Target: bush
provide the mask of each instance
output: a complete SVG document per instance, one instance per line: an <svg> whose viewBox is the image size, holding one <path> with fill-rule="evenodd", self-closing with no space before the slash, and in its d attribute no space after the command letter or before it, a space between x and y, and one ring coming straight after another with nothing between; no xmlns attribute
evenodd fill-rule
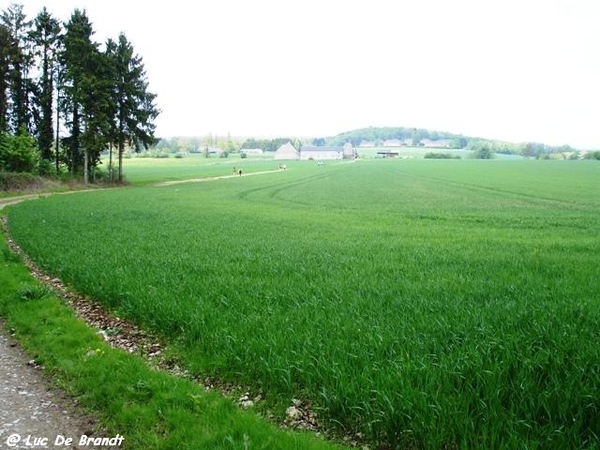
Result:
<svg viewBox="0 0 600 450"><path fill-rule="evenodd" d="M476 148L471 152L470 157L476 159L491 159L495 158L495 152L489 146L485 145L482 146L477 148Z"/></svg>
<svg viewBox="0 0 600 450"><path fill-rule="evenodd" d="M589 151L591 152L587 152L583 157L585 159L596 160L600 160L600 151Z"/></svg>
<svg viewBox="0 0 600 450"><path fill-rule="evenodd" d="M36 166L37 158L37 148L35 139L23 128L15 135L11 135L4 133L0 133L0 169L12 172L32 172Z"/></svg>
<svg viewBox="0 0 600 450"><path fill-rule="evenodd" d="M0 172L0 190L5 191L20 191L39 188L43 187L43 180L29 173Z"/></svg>
<svg viewBox="0 0 600 450"><path fill-rule="evenodd" d="M440 153L433 152L429 152L424 155L425 160L426 159L461 159L460 156L449 153L439 152Z"/></svg>

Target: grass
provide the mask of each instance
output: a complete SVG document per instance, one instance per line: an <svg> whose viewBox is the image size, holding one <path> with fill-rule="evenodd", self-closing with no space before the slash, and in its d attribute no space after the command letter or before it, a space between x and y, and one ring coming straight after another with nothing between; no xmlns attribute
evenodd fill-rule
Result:
<svg viewBox="0 0 600 450"><path fill-rule="evenodd" d="M318 167L311 163L294 163L289 170L263 177L232 178L213 182L86 193L34 201L11 208L9 218L14 236L38 263L123 315L161 333L177 345L189 369L264 391L273 407L285 408L277 399L302 398L312 403L331 428L362 433L368 443L403 448L592 448L600 445L600 368L599 323L600 182L594 162L528 161L380 161Z"/></svg>
<svg viewBox="0 0 600 450"><path fill-rule="evenodd" d="M50 291L33 279L18 258L13 257L2 238L0 245L2 252L0 259L0 282L3 288L0 292L0 314L6 321L5 326L15 331L15 336L45 370L55 384L79 399L80 403L99 419L110 435L124 435L124 449L236 449L271 448L326 449L340 448L305 433L282 431L251 412L242 411L231 401L214 392L207 392L199 385L149 368L145 362L135 356L111 348L92 330L74 317L73 312Z"/></svg>
<svg viewBox="0 0 600 450"><path fill-rule="evenodd" d="M173 181L200 178L226 176L231 175L234 167L243 169L243 173L250 173L259 171L276 170L278 166L278 162L271 159L242 159L238 157L220 158L206 158L199 156L190 156L183 158L137 158L125 159L123 163L126 180L135 185L145 185L165 181Z"/></svg>

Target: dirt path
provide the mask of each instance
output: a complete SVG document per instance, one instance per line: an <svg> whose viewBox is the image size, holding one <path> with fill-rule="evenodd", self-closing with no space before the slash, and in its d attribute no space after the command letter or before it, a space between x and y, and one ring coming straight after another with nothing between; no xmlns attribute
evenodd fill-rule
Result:
<svg viewBox="0 0 600 450"><path fill-rule="evenodd" d="M96 421L88 415L84 414L74 400L58 389L52 387L49 379L44 374L41 366L37 366L10 335L10 331L5 329L4 324L0 322L0 448L30 449L35 448L111 448L104 447L80 445L82 436L97 436L95 429ZM67 445L67 439L72 439L71 445Z"/></svg>
<svg viewBox="0 0 600 450"><path fill-rule="evenodd" d="M261 175L280 172L283 170L277 169L274 170L263 171L255 172L251 172L240 175L236 174L218 176L199 178L180 180L169 181L161 182L154 185L158 187L167 186L178 184L211 181L223 179L245 177L257 175Z"/></svg>

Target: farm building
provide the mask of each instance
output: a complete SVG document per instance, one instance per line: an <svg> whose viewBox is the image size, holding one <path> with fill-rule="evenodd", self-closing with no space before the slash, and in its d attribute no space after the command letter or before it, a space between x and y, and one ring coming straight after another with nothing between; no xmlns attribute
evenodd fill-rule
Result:
<svg viewBox="0 0 600 450"><path fill-rule="evenodd" d="M344 144L343 149L343 158L346 159L354 159L358 158L358 154L355 147L350 143L348 142Z"/></svg>
<svg viewBox="0 0 600 450"><path fill-rule="evenodd" d="M332 160L343 159L344 154L343 147L311 146L303 145L300 152L300 160Z"/></svg>
<svg viewBox="0 0 600 450"><path fill-rule="evenodd" d="M420 141L420 145L429 148L449 148L451 145L451 141L447 139L432 140L428 139L423 139Z"/></svg>
<svg viewBox="0 0 600 450"><path fill-rule="evenodd" d="M292 144L288 142L288 143L281 145L277 150L274 155L274 159L279 160L296 160L300 159L300 153Z"/></svg>

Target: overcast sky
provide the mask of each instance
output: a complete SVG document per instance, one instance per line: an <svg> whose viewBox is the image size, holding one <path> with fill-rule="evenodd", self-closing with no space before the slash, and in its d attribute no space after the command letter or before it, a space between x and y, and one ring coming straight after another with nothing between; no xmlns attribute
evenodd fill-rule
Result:
<svg viewBox="0 0 600 450"><path fill-rule="evenodd" d="M600 0L278 0L184 0L154 1L120 0L20 0L31 19L45 6L56 17L66 21L75 7L86 10L96 32L95 39L101 43L123 31L145 63L151 91L155 92L162 113L157 120L157 136L224 134L235 136L329 136L356 128L372 126L398 126L424 128L517 142L535 141L553 145L569 144L581 148L600 147Z"/></svg>

